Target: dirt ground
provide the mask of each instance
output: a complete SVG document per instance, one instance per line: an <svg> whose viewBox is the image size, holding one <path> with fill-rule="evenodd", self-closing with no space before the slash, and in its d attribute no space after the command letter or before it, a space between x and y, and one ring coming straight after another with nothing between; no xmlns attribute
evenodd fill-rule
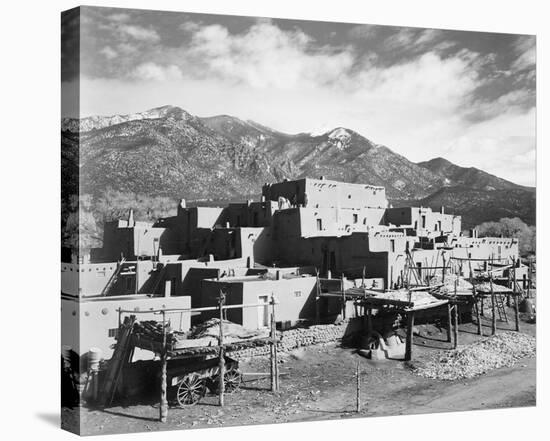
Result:
<svg viewBox="0 0 550 441"><path fill-rule="evenodd" d="M280 390L275 393L270 392L270 378L246 375L241 389L226 396L224 408L218 407L218 396L208 395L197 405L183 409L172 406L169 410L167 423L158 423L158 404L122 406L101 410L81 408L81 428L85 435L227 426L395 415L531 406L536 405L536 361L533 357L520 360L514 367L497 369L472 379L452 381L439 381L419 377L412 372L408 363L396 360L372 361L359 356L353 348L345 348L335 344L313 346L282 355ZM414 336L413 362L422 360L435 350L450 348L445 331L432 325L418 326L419 335ZM269 373L269 359L255 358L240 364L244 373ZM479 339L474 323L460 324L459 345L471 344ZM361 412L356 413L356 383L355 374L357 362L361 365ZM535 336L535 325L521 321L521 332ZM498 322L498 330L513 329L513 311L509 310L510 323ZM63 409L63 418L70 422L75 416L75 410ZM490 320L484 320L484 335L490 334Z"/></svg>

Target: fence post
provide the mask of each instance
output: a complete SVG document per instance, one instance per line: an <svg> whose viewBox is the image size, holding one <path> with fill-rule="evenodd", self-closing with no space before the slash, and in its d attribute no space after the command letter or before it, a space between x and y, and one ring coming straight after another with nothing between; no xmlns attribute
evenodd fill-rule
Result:
<svg viewBox="0 0 550 441"><path fill-rule="evenodd" d="M277 354L276 335L275 307L275 299L272 293L271 300L272 309L271 314L271 330L270 334L271 340L271 389L273 392L277 391L279 387L278 368Z"/></svg>
<svg viewBox="0 0 550 441"><path fill-rule="evenodd" d="M166 328L165 311L162 311L163 340L161 359L161 393L159 410L160 412L160 421L164 423L167 421L168 406L167 397L167 347Z"/></svg>
<svg viewBox="0 0 550 441"><path fill-rule="evenodd" d="M492 335L496 335L496 296L494 292L493 284L492 280L492 276L489 277L490 282L491 298L492 323Z"/></svg>
<svg viewBox="0 0 550 441"><path fill-rule="evenodd" d="M219 370L219 383L218 387L219 391L219 404L222 408L224 405L225 379L225 361L224 357L223 334L223 306L225 301L225 297L224 293L220 289L219 306Z"/></svg>
<svg viewBox="0 0 550 441"><path fill-rule="evenodd" d="M316 291L315 304L316 324L320 324L320 287L319 272L317 268L316 269Z"/></svg>
<svg viewBox="0 0 550 441"><path fill-rule="evenodd" d="M359 413L361 412L361 388L360 369L360 365L359 361L357 361L356 370L356 412Z"/></svg>

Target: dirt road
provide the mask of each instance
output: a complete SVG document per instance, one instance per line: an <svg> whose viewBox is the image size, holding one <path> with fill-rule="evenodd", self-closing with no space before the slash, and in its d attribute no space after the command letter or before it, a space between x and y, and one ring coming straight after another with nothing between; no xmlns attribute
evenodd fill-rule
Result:
<svg viewBox="0 0 550 441"><path fill-rule="evenodd" d="M423 378L414 374L408 365L401 361L388 360L376 362L361 357L352 349L332 345L314 346L281 356L281 390L275 393L269 391L269 379L246 378L242 388L226 398L226 407L217 407L217 396L207 395L198 405L184 409L170 408L167 424L157 422L159 412L155 397L147 404L114 407L106 410L81 409L83 434L115 433L254 424L410 414L526 406L536 405L536 363L534 358L523 359L511 368L496 369L473 379L456 381L440 381ZM421 360L438 348L449 348L445 333L429 325L420 329L420 335L415 337L414 358ZM268 359L253 359L242 364L243 372L269 372ZM460 327L460 344L470 344L478 339L473 324L465 324ZM355 368L359 360L361 373L362 412L356 414L356 393ZM522 332L534 335L535 326L522 323ZM64 415L70 418L75 411L64 409Z"/></svg>

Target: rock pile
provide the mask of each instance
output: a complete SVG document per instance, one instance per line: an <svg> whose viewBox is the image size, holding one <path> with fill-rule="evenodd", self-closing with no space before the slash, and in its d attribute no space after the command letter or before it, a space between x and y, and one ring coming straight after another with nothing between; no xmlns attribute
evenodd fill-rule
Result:
<svg viewBox="0 0 550 441"><path fill-rule="evenodd" d="M287 352L291 351L296 348L318 344L334 342L343 338L347 328L346 324L337 325L333 324L317 325L301 328L296 328L281 332L277 332L278 341L277 346L278 351ZM231 356L237 358L245 358L269 354L270 348L268 344L267 346L249 348L231 353Z"/></svg>
<svg viewBox="0 0 550 441"><path fill-rule="evenodd" d="M500 333L477 342L451 351L441 351L434 355L427 361L418 365L413 368L415 373L423 377L442 380L453 380L471 378L493 369L512 366L518 359L535 356L536 350L536 341L534 337L516 332L509 331Z"/></svg>
<svg viewBox="0 0 550 441"><path fill-rule="evenodd" d="M298 328L289 330L281 333L280 341L277 348L283 351L288 351L302 346L306 346L323 343L332 342L342 338L346 329L346 325L338 325L330 324L328 325L317 325L306 328Z"/></svg>

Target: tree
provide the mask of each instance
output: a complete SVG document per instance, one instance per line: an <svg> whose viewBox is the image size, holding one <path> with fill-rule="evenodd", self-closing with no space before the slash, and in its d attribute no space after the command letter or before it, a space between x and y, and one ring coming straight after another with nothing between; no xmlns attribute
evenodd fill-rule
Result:
<svg viewBox="0 0 550 441"><path fill-rule="evenodd" d="M536 253L536 227L528 225L519 218L515 217L516 218L502 218L497 222L484 222L476 227L480 237L496 237L500 236L517 238L519 242L519 251L522 256L525 256Z"/></svg>

